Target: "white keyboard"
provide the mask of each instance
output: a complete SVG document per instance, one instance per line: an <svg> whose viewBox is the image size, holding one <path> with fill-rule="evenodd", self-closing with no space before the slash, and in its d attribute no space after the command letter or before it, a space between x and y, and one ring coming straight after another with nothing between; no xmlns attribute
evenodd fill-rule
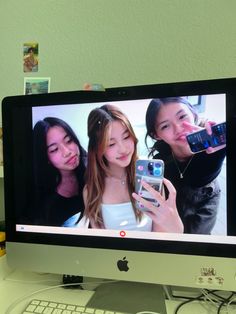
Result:
<svg viewBox="0 0 236 314"><path fill-rule="evenodd" d="M126 314L118 312L92 308L88 307L71 304L54 302L55 301L50 301L34 299L30 301L30 302L26 307L22 314L39 313L46 314Z"/></svg>

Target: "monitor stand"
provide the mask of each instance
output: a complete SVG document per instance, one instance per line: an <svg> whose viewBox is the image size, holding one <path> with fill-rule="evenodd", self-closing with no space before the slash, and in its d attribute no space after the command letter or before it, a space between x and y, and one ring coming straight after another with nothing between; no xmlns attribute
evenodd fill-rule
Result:
<svg viewBox="0 0 236 314"><path fill-rule="evenodd" d="M161 285L144 283L129 282L123 281L118 281L113 283L105 283L97 287L94 294L86 306L94 308L100 308L112 311L122 312L127 313L135 313L142 312L146 313L153 312L160 314L167 314L165 302L165 296L163 288Z"/></svg>

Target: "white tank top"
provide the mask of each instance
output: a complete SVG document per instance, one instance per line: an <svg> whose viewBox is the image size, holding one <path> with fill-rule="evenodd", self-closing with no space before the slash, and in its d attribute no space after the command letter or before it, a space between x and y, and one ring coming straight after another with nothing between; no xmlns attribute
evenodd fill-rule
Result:
<svg viewBox="0 0 236 314"><path fill-rule="evenodd" d="M147 231L152 231L152 220L144 213L142 218L140 221L136 219L131 202L125 202L127 203L113 204L103 204L101 205L102 217L103 217L104 225L106 229L120 230L124 230Z"/></svg>

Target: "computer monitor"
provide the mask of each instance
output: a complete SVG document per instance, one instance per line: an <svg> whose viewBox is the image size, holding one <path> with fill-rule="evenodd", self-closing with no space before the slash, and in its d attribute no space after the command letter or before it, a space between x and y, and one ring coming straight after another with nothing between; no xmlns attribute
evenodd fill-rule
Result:
<svg viewBox="0 0 236 314"><path fill-rule="evenodd" d="M6 240L7 258L9 266L35 271L139 282L236 291L236 210L235 168L236 100L236 78L222 79L109 88L105 91L74 91L22 96L7 96L2 103L4 146L4 175L7 242ZM221 171L217 176L220 185L221 197L215 222L213 223L210 231L188 232L168 232L129 230L124 223L118 229L92 228L91 224L68 226L34 219L35 213L40 211L36 190L36 170L33 161L38 157L34 149L33 130L38 121L48 117L55 117L64 120L73 129L85 151L88 151L87 121L90 111L105 104L114 105L127 115L138 139L138 154L147 157L149 152L145 144L146 125L145 118L148 106L152 99L180 97L191 104L200 117L217 123L226 121L226 136L227 140L226 153L227 158L222 158ZM191 163L185 173L192 170L191 177L205 168L203 163L198 169L191 168ZM207 193L206 197L211 197L212 188L203 190ZM147 144L150 147L155 139L149 139ZM216 211L216 205L213 201L212 210ZM191 208L194 214L199 208ZM41 168L39 174L46 176ZM167 160L164 167L167 169Z"/></svg>

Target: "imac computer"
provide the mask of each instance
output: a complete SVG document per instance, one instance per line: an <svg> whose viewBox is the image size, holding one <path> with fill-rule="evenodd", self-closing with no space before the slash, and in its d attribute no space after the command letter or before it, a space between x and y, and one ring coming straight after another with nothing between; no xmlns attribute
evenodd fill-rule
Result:
<svg viewBox="0 0 236 314"><path fill-rule="evenodd" d="M236 79L232 78L109 88L104 91L71 91L32 95L5 97L2 103L4 158L4 175L7 261L11 267L39 272L56 273L143 283L215 289L236 291L236 187L235 183L236 129ZM153 143L159 140L158 136L147 137L146 114L152 99L181 99L188 103L201 120L216 124L226 122L226 144L222 144L219 150L214 152L206 151L204 147L200 147L200 152L194 152L191 163L180 170L193 183L193 191L201 185L198 181L199 173L204 172L208 173L214 161L206 167L203 162L194 168L194 159L200 154L208 157L225 152L225 157L221 158L219 170L213 177L219 182L216 190L208 183L201 192L209 199L214 198L215 193L221 194L217 202L212 201L212 206L199 214L200 204L195 208L181 208L177 206L181 219L185 220L184 210L188 211L190 219L194 219L199 228L188 228L187 218L183 230L174 231L131 229L125 217L118 227L110 228L96 226L82 216L80 205L74 205L80 215L72 214L80 222L72 224L62 222L57 219L62 207L63 199L58 198L49 220L37 191L49 193L51 181L44 167L38 168L34 160L42 161L41 152L35 149L35 131L37 123L49 117L65 121L73 131L83 148L83 156L84 168L88 167L87 156L89 150L88 141L88 117L93 109L109 104L118 107L128 118L138 140L137 145L137 155L148 158ZM177 176L182 164L178 161L171 173L167 158L164 162L164 177L171 177L173 171ZM165 116L164 121L159 121L163 129L171 127L171 118ZM206 229L203 227L212 212L216 213ZM173 180L172 184L176 189L176 198L181 191ZM186 141L185 137L190 131L178 136L182 141ZM179 122L185 117L177 112ZM97 128L101 127L101 122L97 121ZM42 143L41 150L46 147ZM167 198L169 193L162 196ZM201 128L197 127L192 132Z"/></svg>

